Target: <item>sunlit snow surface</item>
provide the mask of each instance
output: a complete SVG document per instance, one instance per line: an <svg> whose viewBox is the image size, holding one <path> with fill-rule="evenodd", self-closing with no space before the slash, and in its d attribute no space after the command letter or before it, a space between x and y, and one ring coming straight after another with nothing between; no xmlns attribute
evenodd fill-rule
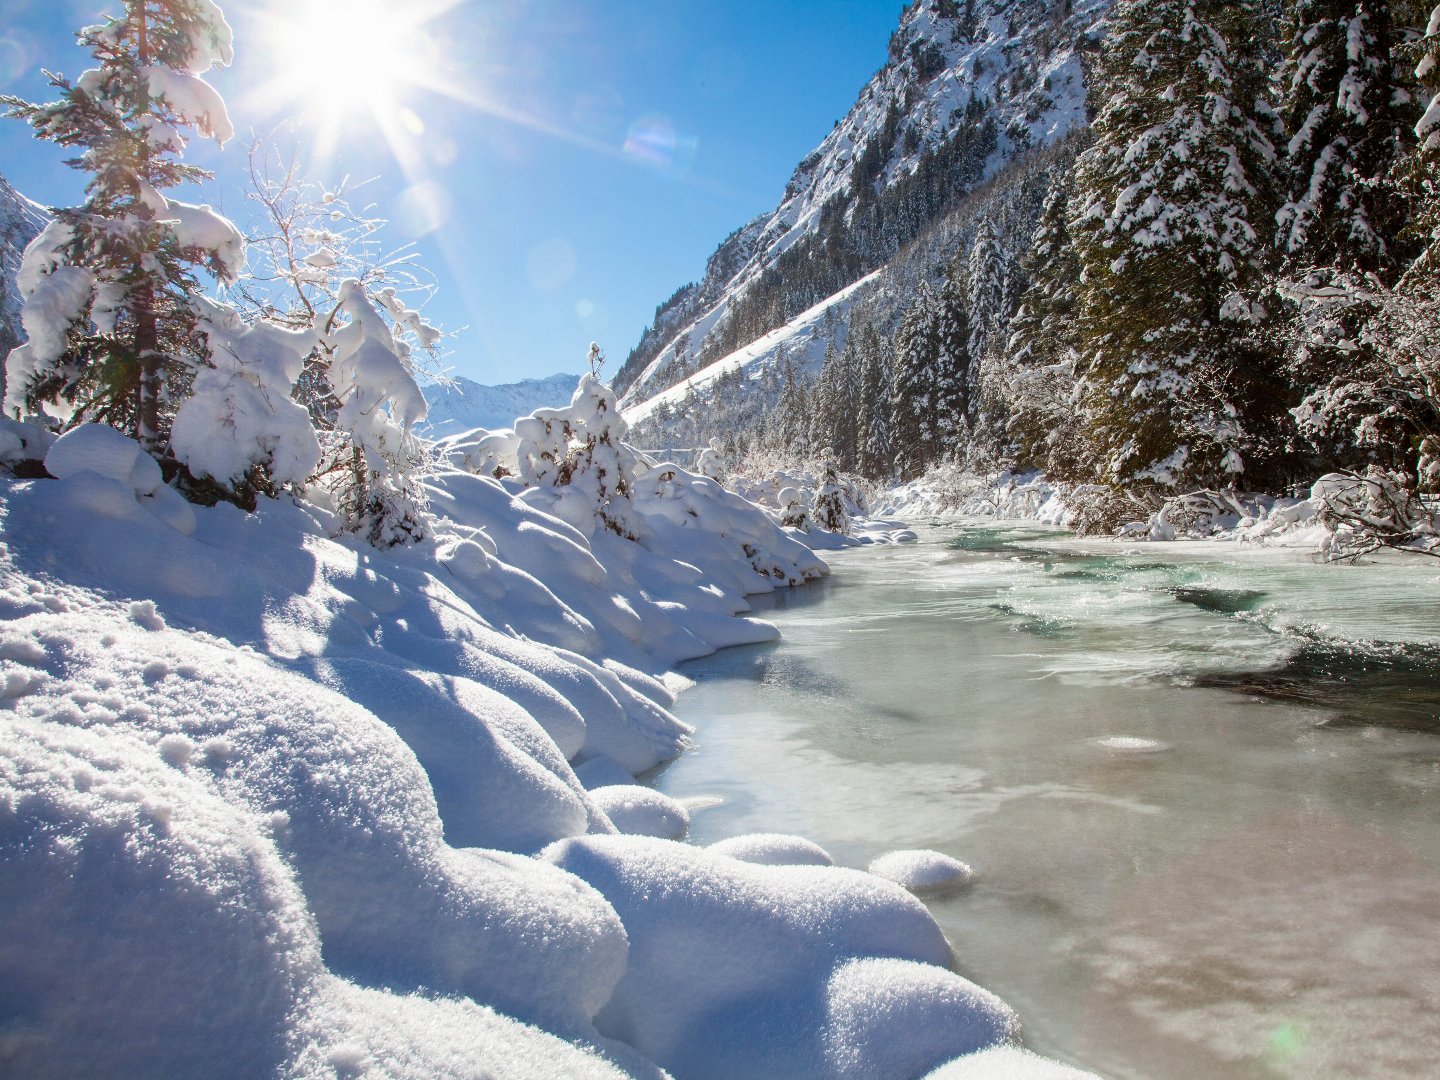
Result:
<svg viewBox="0 0 1440 1080"><path fill-rule="evenodd" d="M692 814L691 837L699 844L762 829L804 834L844 865L859 866L896 847L935 849L974 866L976 885L930 906L956 947L961 971L1018 1008L1029 1046L1117 1078L1432 1077L1440 1044L1440 566L1403 557L1360 566L1319 566L1302 554L1234 544L1090 544L1053 531L950 525L928 529L920 546L838 554L833 578L765 603L764 616L782 626L781 644L732 650L684 667L699 684L679 700L678 715L697 726L696 747L664 772L657 786L676 798L721 800Z"/></svg>

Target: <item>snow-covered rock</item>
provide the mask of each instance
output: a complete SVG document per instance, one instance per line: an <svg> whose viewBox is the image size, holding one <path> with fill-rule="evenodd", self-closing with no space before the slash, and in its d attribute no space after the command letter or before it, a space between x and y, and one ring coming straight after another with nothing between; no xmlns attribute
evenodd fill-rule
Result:
<svg viewBox="0 0 1440 1080"><path fill-rule="evenodd" d="M912 892L919 894L930 894L960 889L970 884L974 878L974 871L969 865L943 853L921 849L890 851L874 859L867 867L870 873L895 883Z"/></svg>
<svg viewBox="0 0 1440 1080"><path fill-rule="evenodd" d="M698 1080L760 1076L789 1078L915 1076L951 1058L1013 1040L1016 1018L998 999L949 971L949 947L922 906L901 889L867 874L832 867L755 865L669 841L632 837L589 837L560 841L544 856L598 889L617 910L629 936L630 954L625 974L596 1022L602 1032L635 1046L673 1074Z"/></svg>

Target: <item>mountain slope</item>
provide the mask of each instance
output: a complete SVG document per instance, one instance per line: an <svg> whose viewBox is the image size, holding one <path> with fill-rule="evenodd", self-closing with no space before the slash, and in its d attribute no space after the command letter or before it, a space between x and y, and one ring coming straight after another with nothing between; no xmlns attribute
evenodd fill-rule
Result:
<svg viewBox="0 0 1440 1080"><path fill-rule="evenodd" d="M627 408L653 396L691 373L752 342L874 271L1018 155L1054 142L1086 123L1083 53L1093 45L1096 23L1109 8L1109 0L973 0L919 0L907 8L891 41L887 63L869 82L848 114L795 171L779 206L730 235L711 258L702 281L680 289L658 309L655 320L616 377Z"/></svg>
<svg viewBox="0 0 1440 1080"><path fill-rule="evenodd" d="M563 406L570 402L578 380L575 374L560 373L543 379L530 379L510 384L488 386L463 378L454 378L447 386L431 385L423 388L430 409L422 431L428 438L439 438L476 428L509 428L517 417L526 416L538 408Z"/></svg>

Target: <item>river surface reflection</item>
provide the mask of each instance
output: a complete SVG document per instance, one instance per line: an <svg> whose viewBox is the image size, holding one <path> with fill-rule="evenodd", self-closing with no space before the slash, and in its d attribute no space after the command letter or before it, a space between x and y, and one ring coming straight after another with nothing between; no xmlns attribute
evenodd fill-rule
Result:
<svg viewBox="0 0 1440 1080"><path fill-rule="evenodd" d="M759 601L756 613L782 627L781 643L733 649L684 666L695 682L675 711L698 728L695 747L654 779L657 788L693 806L692 839L701 844L753 830L804 834L853 867L893 848L935 848L973 864L978 882L963 894L931 903L965 975L1000 994L1019 1011L1032 1048L1116 1078L1435 1077L1440 1064L1440 564L1400 559L1364 566L1317 566L1305 555L1216 544L1088 545L1053 531L953 523L923 528L921 544L839 553L830 579Z"/></svg>

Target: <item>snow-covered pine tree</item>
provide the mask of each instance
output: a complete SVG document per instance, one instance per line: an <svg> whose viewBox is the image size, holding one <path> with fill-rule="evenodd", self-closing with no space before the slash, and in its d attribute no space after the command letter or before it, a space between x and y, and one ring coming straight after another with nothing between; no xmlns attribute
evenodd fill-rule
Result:
<svg viewBox="0 0 1440 1080"><path fill-rule="evenodd" d="M894 456L889 426L891 377L888 357L878 334L872 325L866 324L853 334L861 376L860 441L858 455L861 474L871 479L888 480L894 475Z"/></svg>
<svg viewBox="0 0 1440 1080"><path fill-rule="evenodd" d="M844 535L850 532L850 515L845 504L845 493L839 479L837 466L832 462L825 462L822 482L815 494L812 519L822 529Z"/></svg>
<svg viewBox="0 0 1440 1080"><path fill-rule="evenodd" d="M779 364L780 394L774 417L774 444L776 449L802 458L809 452L809 393L798 375L792 357L787 353Z"/></svg>
<svg viewBox="0 0 1440 1080"><path fill-rule="evenodd" d="M894 451L894 462L902 481L917 478L937 456L936 437L938 426L935 396L935 367L940 348L940 331L936 296L928 283L922 281L902 316L894 340L894 357L889 405L889 434Z"/></svg>
<svg viewBox="0 0 1440 1080"><path fill-rule="evenodd" d="M934 462L955 457L968 439L971 402L972 364L969 342L971 336L967 302L963 283L952 265L947 270L936 300L937 351L933 363L932 409L933 425L929 437L934 447Z"/></svg>
<svg viewBox="0 0 1440 1080"><path fill-rule="evenodd" d="M12 96L0 97L10 116L29 122L38 137L79 152L67 163L90 174L84 204L60 211L27 251L19 282L26 303L22 317L30 341L9 355L6 410L39 413L49 408L64 423L102 421L134 435L153 455L164 458L172 410L187 390L193 365L206 349L197 327L195 266L202 267L226 282L243 266L243 240L233 225L208 208L170 200L161 192L184 182L209 179L207 171L180 161L187 128L223 144L234 134L223 100L200 75L232 60L232 34L213 0L125 0L121 16L79 31L78 42L90 50L96 64L74 81L50 76L61 97L50 104L33 104Z"/></svg>
<svg viewBox="0 0 1440 1080"><path fill-rule="evenodd" d="M1094 143L1076 162L1076 215L1071 224L1083 275L1077 298L1083 364L1085 421L1101 453L1095 478L1121 489L1224 486L1275 481L1278 433L1288 421L1284 388L1275 361L1252 340L1264 313L1243 294L1260 279L1278 202L1264 51L1269 30L1259 3L1248 0L1118 0L1100 63Z"/></svg>
<svg viewBox="0 0 1440 1080"><path fill-rule="evenodd" d="M842 353L836 351L833 338L826 345L820 372L810 393L807 437L809 446L832 455L843 454L846 439L845 409L842 403L843 388Z"/></svg>
<svg viewBox="0 0 1440 1080"><path fill-rule="evenodd" d="M967 261L965 279L969 320L968 356L978 359L983 354L990 335L1002 327L1008 318L1007 303L1007 267L1003 251L990 220L985 217L977 228Z"/></svg>
<svg viewBox="0 0 1440 1080"><path fill-rule="evenodd" d="M1403 55L1416 63L1413 77L1419 81L1423 94L1423 112L1414 129L1419 144L1401 170L1401 181L1409 209L1408 234L1419 252L1405 273L1409 283L1425 282L1433 286L1440 278L1440 5L1430 10L1421 36ZM1422 16L1429 4L1412 5Z"/></svg>
<svg viewBox="0 0 1440 1080"><path fill-rule="evenodd" d="M1069 204L1073 188L1073 171L1067 168L1052 179L1024 268L1030 281L1011 326L1005 347L1008 382L1005 394L1009 409L1007 437L1015 448L1020 467L1044 469L1053 479L1073 479L1076 466L1075 363L1077 352L1074 318L1080 268L1068 227Z"/></svg>
<svg viewBox="0 0 1440 1080"><path fill-rule="evenodd" d="M1350 267L1392 279L1397 256L1394 247L1403 213L1387 175L1409 146L1415 117L1412 100L1393 53L1394 35L1389 4L1372 0L1296 0L1286 15L1281 111L1288 137L1283 156L1289 171L1290 194L1277 216L1279 244L1293 264Z"/></svg>

